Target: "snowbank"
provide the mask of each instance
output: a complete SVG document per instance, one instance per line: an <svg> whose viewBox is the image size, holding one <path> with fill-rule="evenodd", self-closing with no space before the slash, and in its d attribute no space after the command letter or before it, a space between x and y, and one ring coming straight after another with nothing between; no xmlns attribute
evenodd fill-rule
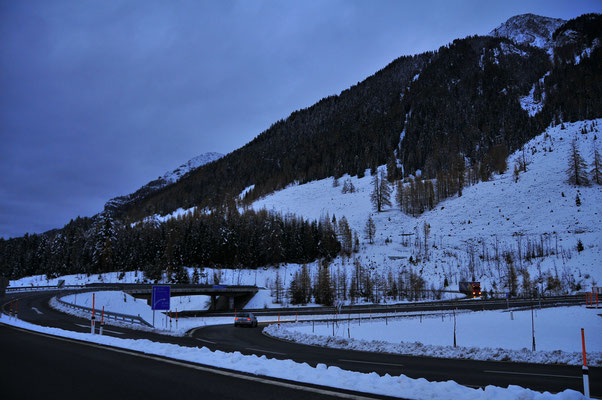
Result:
<svg viewBox="0 0 602 400"><path fill-rule="evenodd" d="M549 364L561 364L578 365L582 364L580 328L585 329L588 358L591 365L602 366L602 338L599 334L602 329L602 318L598 314L599 310L576 307L562 307L534 310L534 321L537 352L532 352L531 310L507 312L493 311L460 313L456 315L456 338L458 347L453 347L454 318L452 314L388 320L339 321L333 336L332 323L315 325L304 323L281 325L280 329L274 325L267 327L264 332L272 336L301 343L345 349L448 358L525 362Z"/></svg>
<svg viewBox="0 0 602 400"><path fill-rule="evenodd" d="M515 386L504 388L488 386L484 389L473 389L458 384L452 381L442 382L430 382L424 379L414 379L403 376L380 376L375 373L366 374L320 364L314 368L304 363L299 363L289 360L280 360L254 356L243 355L239 352L229 353L218 351L212 351L206 348L192 348L143 340L124 339L66 331L61 329L42 327L4 316L0 317L0 322L30 330L90 342L196 363L245 372L250 374L285 379L293 381L320 385L381 395L414 399L438 399L461 398L466 400L489 399L528 399L537 400L550 399L575 400L584 398L581 393L571 390L567 390L557 394L541 393Z"/></svg>

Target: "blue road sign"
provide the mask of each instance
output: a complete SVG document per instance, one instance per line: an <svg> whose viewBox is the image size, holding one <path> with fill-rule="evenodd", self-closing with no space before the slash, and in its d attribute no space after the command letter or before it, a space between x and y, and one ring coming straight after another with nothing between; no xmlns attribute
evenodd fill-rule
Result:
<svg viewBox="0 0 602 400"><path fill-rule="evenodd" d="M170 310L170 286L152 286L152 295L151 304L153 310Z"/></svg>

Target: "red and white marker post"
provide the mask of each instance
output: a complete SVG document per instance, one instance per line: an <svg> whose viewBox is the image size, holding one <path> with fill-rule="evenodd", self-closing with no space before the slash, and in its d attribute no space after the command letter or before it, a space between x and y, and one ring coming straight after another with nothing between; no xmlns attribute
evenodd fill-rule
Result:
<svg viewBox="0 0 602 400"><path fill-rule="evenodd" d="M91 326L91 334L95 334L95 293L93 293L93 305L92 309Z"/></svg>
<svg viewBox="0 0 602 400"><path fill-rule="evenodd" d="M589 399L590 398L589 379L589 373L587 365L586 354L585 345L584 330L582 327L581 330L582 345L583 353L583 365L582 369L583 377L584 392L584 396Z"/></svg>

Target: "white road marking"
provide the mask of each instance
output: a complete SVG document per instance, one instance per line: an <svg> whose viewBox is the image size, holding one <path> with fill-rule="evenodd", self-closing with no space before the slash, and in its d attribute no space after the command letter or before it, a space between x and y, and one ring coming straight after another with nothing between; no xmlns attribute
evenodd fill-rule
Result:
<svg viewBox="0 0 602 400"><path fill-rule="evenodd" d="M121 335L125 334L122 332L115 331L108 329L107 329L103 327L103 332L107 332L116 334ZM74 324L77 326L79 326L83 328L90 328L90 326L88 325L78 324Z"/></svg>
<svg viewBox="0 0 602 400"><path fill-rule="evenodd" d="M44 314L35 307L32 307L32 311L33 310L38 314Z"/></svg>
<svg viewBox="0 0 602 400"><path fill-rule="evenodd" d="M337 361L346 362L358 363L369 364L381 365L396 366L403 367L403 365L401 364L392 363L374 362L364 361L356 360L340 359Z"/></svg>
<svg viewBox="0 0 602 400"><path fill-rule="evenodd" d="M575 376L559 375L553 374L531 373L519 372L505 371L485 370L482 372L493 373L503 374L522 375L540 376L557 377L561 378L578 379L582 379L582 377L580 376Z"/></svg>
<svg viewBox="0 0 602 400"><path fill-rule="evenodd" d="M175 359L152 355L134 351L101 345L96 343L83 341L49 334L13 326L7 325L9 327L18 330L41 336L47 337L62 341L69 342L124 354L126 354L157 361L210 373L218 374L224 376L283 387L297 390L301 390L321 395L336 397L355 400L375 400L375 397L367 397L371 394L353 394L337 392L332 389L311 387L289 382L274 380L267 376L255 376L242 374L232 370L228 370L216 369L208 365L187 363Z"/></svg>
<svg viewBox="0 0 602 400"><path fill-rule="evenodd" d="M286 355L286 353L283 353L271 351L261 349L249 348L245 348L248 350L259 352L275 354L280 355Z"/></svg>
<svg viewBox="0 0 602 400"><path fill-rule="evenodd" d="M216 342L211 341L203 339L198 338L194 338L197 340L208 343L212 344L216 344Z"/></svg>

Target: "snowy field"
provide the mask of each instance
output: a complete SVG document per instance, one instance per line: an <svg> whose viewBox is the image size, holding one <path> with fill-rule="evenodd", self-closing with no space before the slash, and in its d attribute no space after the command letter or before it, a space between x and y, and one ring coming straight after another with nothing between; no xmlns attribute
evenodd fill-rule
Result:
<svg viewBox="0 0 602 400"><path fill-rule="evenodd" d="M242 355L238 352L230 353L219 351L212 351L206 348L192 348L143 340L123 339L104 336L79 333L34 325L5 315L0 315L0 322L10 325L48 334L81 340L149 354L153 354L195 363L240 371L255 375L271 377L381 395L414 399L430 399L434 400L455 398L469 400L494 399L519 399L540 400L547 399L578 400L585 399L581 393L571 390L567 390L557 394L541 393L515 386L504 388L488 386L484 389L473 389L458 384L452 381L442 382L430 382L424 379L413 379L403 375L399 376L386 375L382 377L375 373L366 374L357 372L347 371L337 367L329 367L323 364L313 367L303 363L298 363L291 360L280 360L264 357Z"/></svg>
<svg viewBox="0 0 602 400"><path fill-rule="evenodd" d="M581 327L585 330L588 359L591 365L602 365L602 321L601 310L587 309L582 306L535 309L533 315L537 351L532 353L532 323L530 310L508 312L504 311L487 311L456 313L456 339L458 348L453 348L454 322L453 314L437 315L389 320L342 320L335 326L333 338L333 322L316 324L299 323L280 327L270 326L266 330L270 335L302 343L359 350L453 358L469 358L483 360L507 360L542 363L563 363L577 365L582 364L581 347Z"/></svg>
<svg viewBox="0 0 602 400"><path fill-rule="evenodd" d="M576 138L579 149L588 166L592 161L592 151L595 138L600 142L602 119L590 120L551 127L525 145L523 150L509 156L507 172L493 176L491 180L465 188L461 197L452 197L416 218L403 214L396 205L379 213L374 212L370 200L372 177L368 174L363 178L344 176L339 178L340 186L334 187L332 178L291 186L256 201L252 206L255 210L266 209L316 219L326 215L340 219L345 216L351 228L359 234L362 245L357 258L365 266L372 267L383 274L409 266L409 257L420 258L421 262L415 267L426 281L440 288L447 277L452 288L456 288L459 280L470 280L473 274L485 290L505 291L501 284L505 281L505 264L494 259L495 247L502 253L507 252L514 256L516 268L528 271L531 281L557 276L566 287L579 284L586 289L602 281L602 186L575 187L567 183L568 155L572 139ZM528 246L533 246L537 242L554 254L528 259L523 258ZM364 237L364 230L369 214L376 224L375 244L368 244ZM424 240L422 229L424 223L430 224L427 257L424 250L414 245L414 239ZM516 183L513 177L513 169L516 162L523 157L527 163L526 172L521 172ZM341 194L341 185L349 179L357 189L355 193ZM331 271L347 266L344 258L338 258L331 267ZM586 249L578 253L576 247L579 238ZM404 243L404 235L411 238L410 243ZM518 260L519 246L523 255L522 260ZM581 206L576 205L576 196L580 198Z"/></svg>

